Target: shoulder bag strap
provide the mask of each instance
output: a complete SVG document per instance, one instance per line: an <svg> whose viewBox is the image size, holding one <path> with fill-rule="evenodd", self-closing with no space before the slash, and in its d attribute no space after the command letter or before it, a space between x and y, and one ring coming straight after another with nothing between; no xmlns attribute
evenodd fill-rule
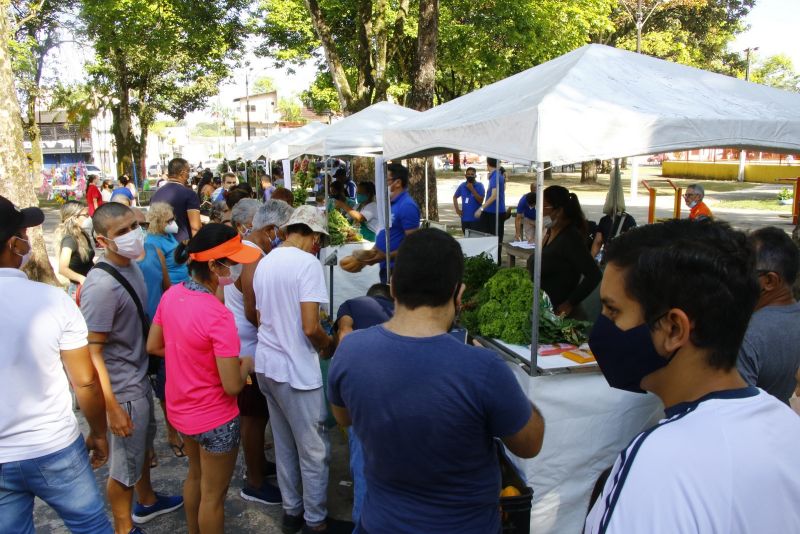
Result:
<svg viewBox="0 0 800 534"><path fill-rule="evenodd" d="M148 338L150 323L144 311L142 304L135 291L128 281L123 277L121 273L112 266L104 262L99 262L92 268L98 268L106 272L117 280L122 287L126 290L136 306L142 326L143 335L145 340Z"/></svg>

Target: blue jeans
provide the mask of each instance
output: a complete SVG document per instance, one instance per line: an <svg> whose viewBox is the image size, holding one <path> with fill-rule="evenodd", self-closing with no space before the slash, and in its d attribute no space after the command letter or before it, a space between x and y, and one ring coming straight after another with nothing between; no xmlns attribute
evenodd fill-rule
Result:
<svg viewBox="0 0 800 534"><path fill-rule="evenodd" d="M70 531L74 533L102 534L114 532L104 510L104 506L90 465L83 436L79 436L72 444L59 451L33 459L0 464L0 531L4 534L34 534L33 513L34 497L39 497L56 511Z"/></svg>
<svg viewBox="0 0 800 534"><path fill-rule="evenodd" d="M366 480L364 473L364 458L362 445L352 426L348 428L349 440L350 464L351 472L353 479L353 496L352 521L357 525L359 524L361 511L367 489Z"/></svg>

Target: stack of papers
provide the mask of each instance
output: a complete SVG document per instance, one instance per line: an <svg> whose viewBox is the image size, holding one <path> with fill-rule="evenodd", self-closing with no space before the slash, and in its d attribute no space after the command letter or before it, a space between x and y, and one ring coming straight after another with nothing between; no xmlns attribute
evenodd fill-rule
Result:
<svg viewBox="0 0 800 534"><path fill-rule="evenodd" d="M532 243L528 243L527 241L512 241L514 242L509 242L509 245L514 247L526 249L534 249L536 245Z"/></svg>

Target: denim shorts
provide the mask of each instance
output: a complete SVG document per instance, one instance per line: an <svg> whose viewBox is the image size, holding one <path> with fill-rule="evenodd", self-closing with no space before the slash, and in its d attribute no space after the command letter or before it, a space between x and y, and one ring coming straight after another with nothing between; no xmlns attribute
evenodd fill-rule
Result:
<svg viewBox="0 0 800 534"><path fill-rule="evenodd" d="M232 420L217 427L202 433L192 435L190 434L183 435L195 441L207 452L219 454L229 453L237 448L240 442L240 419L238 415Z"/></svg>

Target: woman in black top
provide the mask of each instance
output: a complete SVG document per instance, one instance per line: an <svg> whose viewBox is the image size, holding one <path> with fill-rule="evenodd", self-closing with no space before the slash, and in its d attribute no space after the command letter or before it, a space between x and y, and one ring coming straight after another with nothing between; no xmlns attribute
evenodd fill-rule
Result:
<svg viewBox="0 0 800 534"><path fill-rule="evenodd" d="M70 281L68 293L74 298L80 285L84 282L86 276L93 265L94 251L90 234L92 230L92 220L88 215L87 205L74 201L67 201L60 209L61 223L58 228L59 246L59 273Z"/></svg>
<svg viewBox="0 0 800 534"><path fill-rule="evenodd" d="M543 191L543 227L545 231L542 246L541 289L549 296L557 314L582 317L579 305L596 287L600 282L602 275L590 253L587 241L588 232L586 220L576 195L562 186L552 185ZM533 255L528 261L528 269L533 276Z"/></svg>

